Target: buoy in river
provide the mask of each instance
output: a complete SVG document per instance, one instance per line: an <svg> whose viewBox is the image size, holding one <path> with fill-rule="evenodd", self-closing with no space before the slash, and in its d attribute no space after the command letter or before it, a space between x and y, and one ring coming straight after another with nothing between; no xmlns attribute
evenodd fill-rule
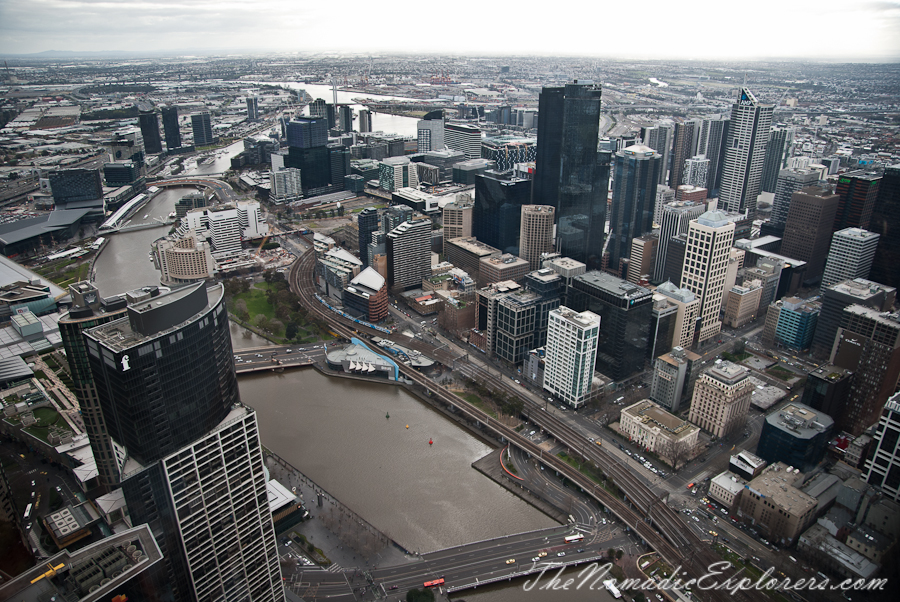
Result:
<svg viewBox="0 0 900 602"><path fill-rule="evenodd" d="M408 423L406 426L406 429L410 428L409 427Z"/></svg>
<svg viewBox="0 0 900 602"><path fill-rule="evenodd" d="M433 440L431 439L429 439L429 445L433 445Z"/></svg>
<svg viewBox="0 0 900 602"><path fill-rule="evenodd" d="M390 417L389 413L386 413L386 419L389 419Z"/></svg>

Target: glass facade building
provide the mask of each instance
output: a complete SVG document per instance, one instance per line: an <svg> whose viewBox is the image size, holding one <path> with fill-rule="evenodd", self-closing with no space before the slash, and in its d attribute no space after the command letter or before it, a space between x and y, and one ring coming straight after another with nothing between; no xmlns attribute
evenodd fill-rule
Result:
<svg viewBox="0 0 900 602"><path fill-rule="evenodd" d="M181 136L178 118L178 112L177 107L173 106L161 108L163 127L167 150L171 151L177 148L181 147Z"/></svg>
<svg viewBox="0 0 900 602"><path fill-rule="evenodd" d="M598 151L601 87L590 81L576 81L563 87L546 87L541 91L539 102L538 143L532 203L553 206L556 210L558 244L557 249L561 254L586 264L589 269L598 269L601 265L606 216L611 154L607 151Z"/></svg>
<svg viewBox="0 0 900 602"><path fill-rule="evenodd" d="M616 153L610 221L609 242L607 246L609 254L609 264L613 270L618 268L620 260L630 258L632 239L652 231L657 187L657 182L662 165L662 156L651 148L643 145L632 145Z"/></svg>
<svg viewBox="0 0 900 602"><path fill-rule="evenodd" d="M482 175L476 176L475 187L475 199L472 217L472 235L480 241L503 252L519 256L519 242L522 206L530 204L532 181L513 177L508 173L501 173L489 170Z"/></svg>

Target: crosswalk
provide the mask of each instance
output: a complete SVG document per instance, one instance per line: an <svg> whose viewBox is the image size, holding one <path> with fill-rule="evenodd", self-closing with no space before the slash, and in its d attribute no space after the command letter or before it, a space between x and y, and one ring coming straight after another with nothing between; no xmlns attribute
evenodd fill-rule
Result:
<svg viewBox="0 0 900 602"><path fill-rule="evenodd" d="M329 572L333 573L337 573L343 571L343 569L340 565L336 563L332 563L326 570Z"/></svg>

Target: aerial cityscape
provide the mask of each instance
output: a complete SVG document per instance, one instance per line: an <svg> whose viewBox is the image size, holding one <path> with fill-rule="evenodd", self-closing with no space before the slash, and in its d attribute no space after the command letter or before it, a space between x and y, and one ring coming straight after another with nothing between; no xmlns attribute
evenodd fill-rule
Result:
<svg viewBox="0 0 900 602"><path fill-rule="evenodd" d="M668 52L650 43L634 53L569 43L589 26L575 22L570 35L509 53L510 36L492 32L504 49L466 40L405 48L354 39L334 52L334 26L323 24L297 53L283 40L241 36L241 16L255 36L263 27L258 14L158 1L100 44L94 32L80 41L59 24L70 13L73 31L100 32L123 8L90 3L60 3L61 14L41 23L54 3L36 2L32 11L2 3L0 88L0 601L101 601L624 600L646 602L890 600L900 569L900 92L898 4L868 3L845 24L875 23L851 53L842 39L826 50L806 32L744 60L733 51ZM257 7L285 25L318 22L318 11L272 1ZM809 26L839 12L825 3Z"/></svg>

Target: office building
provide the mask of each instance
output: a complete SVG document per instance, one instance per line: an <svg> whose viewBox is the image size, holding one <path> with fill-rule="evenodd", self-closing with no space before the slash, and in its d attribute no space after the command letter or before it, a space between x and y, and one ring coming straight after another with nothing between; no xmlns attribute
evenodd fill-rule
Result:
<svg viewBox="0 0 900 602"><path fill-rule="evenodd" d="M802 190L807 190L814 186L819 180L819 174L816 170L806 169L788 168L780 171L776 181L776 187L771 216L763 229L763 234L782 236L785 229L793 198L793 194Z"/></svg>
<svg viewBox="0 0 900 602"><path fill-rule="evenodd" d="M702 120L700 133L697 146L697 154L706 156L710 160L707 176L707 188L709 189L711 198L718 198L721 179L721 169L725 154L725 146L727 142L730 119L723 116L708 118Z"/></svg>
<svg viewBox="0 0 900 602"><path fill-rule="evenodd" d="M778 126L771 129L765 155L765 159L761 184L761 191L775 193L780 171L787 167L787 162L793 153L795 130L790 127Z"/></svg>
<svg viewBox="0 0 900 602"><path fill-rule="evenodd" d="M759 302L762 294L763 286L761 281L754 280L740 285L734 285L730 290L724 312L724 323L733 328L738 328L757 318L759 310Z"/></svg>
<svg viewBox="0 0 900 602"><path fill-rule="evenodd" d="M311 117L309 118L297 118L287 123L286 128L286 137L288 146L297 149L307 149L326 146L328 142L328 129L326 120L318 117Z"/></svg>
<svg viewBox="0 0 900 602"><path fill-rule="evenodd" d="M128 186L138 181L141 177L141 169L139 165L132 161L117 161L103 164L103 178L107 186L114 187Z"/></svg>
<svg viewBox="0 0 900 602"><path fill-rule="evenodd" d="M130 297L126 317L83 331L87 354L98 398L110 435L128 451L121 485L133 524L147 523L155 534L166 565L168 591L159 594L172 600L225 599L285 600L282 585L255 412L240 403L222 285L207 290L202 283L152 298L149 294ZM202 493L208 503L196 504Z"/></svg>
<svg viewBox="0 0 900 602"><path fill-rule="evenodd" d="M164 106L161 110L164 133L167 150L171 152L175 149L181 147L181 136L178 115L178 110L176 106Z"/></svg>
<svg viewBox="0 0 900 602"><path fill-rule="evenodd" d="M799 403L790 403L781 409L769 414L764 422L757 447L756 455L772 464L779 462L798 469L802 472L808 472L815 468L824 458L828 442L833 430L834 422L827 414Z"/></svg>
<svg viewBox="0 0 900 602"><path fill-rule="evenodd" d="M651 281L656 282L665 282L664 275L670 240L680 234L686 234L691 220L697 219L706 211L706 207L703 203L693 202L682 202L676 201L662 205L659 217L660 231L655 263ZM684 255L678 263L678 280L676 284L680 283L680 273Z"/></svg>
<svg viewBox="0 0 900 602"><path fill-rule="evenodd" d="M844 402L849 394L854 372L826 362L808 374L800 403L830 416L837 416L841 413Z"/></svg>
<svg viewBox="0 0 900 602"><path fill-rule="evenodd" d="M688 185L697 188L707 189L709 166L710 161L703 155L698 155L684 160L682 182L675 188L679 188L683 185Z"/></svg>
<svg viewBox="0 0 900 602"><path fill-rule="evenodd" d="M687 241L687 233L670 238L665 257L665 264L663 269L662 280L671 282L680 287L682 279L682 273L684 261L686 255Z"/></svg>
<svg viewBox="0 0 900 602"><path fill-rule="evenodd" d="M833 227L834 232L848 228L868 229L874 209L882 176L879 172L860 170L840 174L835 192L840 198L839 204Z"/></svg>
<svg viewBox="0 0 900 602"><path fill-rule="evenodd" d="M664 185L657 185L656 194L656 198L654 208L654 215L653 220L655 224L660 223L662 208L665 204L672 202L676 200L676 191Z"/></svg>
<svg viewBox="0 0 900 602"><path fill-rule="evenodd" d="M764 537L771 542L780 545L791 545L794 541L814 520L818 506L818 499L798 489L803 479L798 469L782 463L777 463L766 467L761 474L749 482L740 497L740 514L746 524L751 524Z"/></svg>
<svg viewBox="0 0 900 602"><path fill-rule="evenodd" d="M552 206L556 209L558 250L560 254L586 264L589 269L600 269L602 261L611 154L597 149L600 117L601 88L591 81L578 80L562 87L543 87L539 100L538 145L535 163L535 173L532 203Z"/></svg>
<svg viewBox="0 0 900 602"><path fill-rule="evenodd" d="M890 311L896 298L896 289L864 279L846 281L829 287L822 287L821 292L822 307L814 336L811 350L814 355L821 358L826 358L830 356L841 321L843 309L850 305L854 304L866 306L882 312Z"/></svg>
<svg viewBox="0 0 900 602"><path fill-rule="evenodd" d="M477 282L481 282L480 271L482 258L498 257L502 254L500 250L483 243L472 237L444 239L444 247L446 251L446 260L464 271Z"/></svg>
<svg viewBox="0 0 900 602"><path fill-rule="evenodd" d="M507 281L514 281L521 284L530 269L528 262L518 257L508 254L504 254L497 256L482 257L479 261L478 277L476 280L477 284L482 287L494 282Z"/></svg>
<svg viewBox="0 0 900 602"><path fill-rule="evenodd" d="M747 483L743 478L737 476L729 471L724 471L710 480L708 497L722 505L724 509L729 515L737 511L741 495L744 491Z"/></svg>
<svg viewBox="0 0 900 602"><path fill-rule="evenodd" d="M366 267L358 275L354 277L344 289L342 297L345 310L352 315L357 315L370 322L376 323L388 317L388 293L386 281L373 267Z"/></svg>
<svg viewBox="0 0 900 602"><path fill-rule="evenodd" d="M664 185L667 180L667 176L671 167L672 149L675 125L671 120L663 120L652 126L641 128L641 142L645 145L655 150L662 158L662 163L659 175L659 185ZM612 149L614 152L624 147Z"/></svg>
<svg viewBox="0 0 900 602"><path fill-rule="evenodd" d="M679 186L675 193L675 200L683 202L685 201L689 201L701 203L706 203L708 196L708 191L706 188L693 186L686 184Z"/></svg>
<svg viewBox="0 0 900 602"><path fill-rule="evenodd" d="M682 401L692 395L695 383L699 373L701 356L696 354L681 347L675 346L671 351L656 358L654 364L650 392L650 399L674 414L680 411Z"/></svg>
<svg viewBox="0 0 900 602"><path fill-rule="evenodd" d="M871 280L896 288L900 282L900 227L900 164L886 167L880 183L875 206L870 221L869 231L879 235L879 246L869 276Z"/></svg>
<svg viewBox="0 0 900 602"><path fill-rule="evenodd" d="M519 255L519 238L521 222L522 207L531 203L532 180L515 177L512 172L501 173L491 170L475 177L474 207L472 217L472 235L481 242L500 249L504 253Z"/></svg>
<svg viewBox="0 0 900 602"><path fill-rule="evenodd" d="M438 111L439 114L430 119L426 118L417 122L418 153L422 153L432 151L440 151L444 149L445 145L445 138L444 123L442 111Z"/></svg>
<svg viewBox="0 0 900 602"><path fill-rule="evenodd" d="M552 206L544 205L522 205L519 238L519 256L530 264L530 272L541 268L541 255L554 251L554 230L555 210ZM445 208L445 230L446 228L446 206Z"/></svg>
<svg viewBox="0 0 900 602"><path fill-rule="evenodd" d="M621 260L630 258L631 239L652 231L653 225L653 216L659 170L662 166L662 158L655 150L643 145L632 145L615 154L615 173L610 214L610 223L609 240L607 246L610 268L615 271L619 270Z"/></svg>
<svg viewBox="0 0 900 602"><path fill-rule="evenodd" d="M359 256L363 264L364 268L370 266L369 262L367 249L369 244L372 243L372 233L380 230L380 221L377 209L373 207L369 207L362 210L358 215L358 242Z"/></svg>
<svg viewBox="0 0 900 602"><path fill-rule="evenodd" d="M631 282L638 284L645 281L648 281L652 273L656 258L656 252L659 241L659 234L653 233L631 239L631 245L630 256L626 275L626 279Z"/></svg>
<svg viewBox="0 0 900 602"><path fill-rule="evenodd" d="M695 220L690 220L685 257L682 272L681 286L693 292L700 300L700 320L698 342L701 344L717 335L722 330L719 315L725 290L726 273L733 241L735 226L722 211L708 211Z"/></svg>
<svg viewBox="0 0 900 602"><path fill-rule="evenodd" d="M148 154L158 154L163 152L162 147L162 140L160 134L158 116L154 111L140 111L138 119L139 126L144 143L145 152Z"/></svg>
<svg viewBox="0 0 900 602"><path fill-rule="evenodd" d="M545 362L543 388L558 399L574 408L582 407L589 399L596 357L601 317L588 311L578 313L564 306L549 311L549 324L545 349Z"/></svg>
<svg viewBox="0 0 900 602"><path fill-rule="evenodd" d="M665 296L653 292L653 306L651 314L650 335L647 350L647 359L651 364L664 349L672 349L677 323L678 306Z"/></svg>
<svg viewBox="0 0 900 602"><path fill-rule="evenodd" d="M194 144L195 148L214 144L218 140L213 136L211 120L211 116L208 111L204 111L198 114L191 115L191 120Z"/></svg>
<svg viewBox="0 0 900 602"><path fill-rule="evenodd" d="M689 421L718 438L724 437L734 431L744 427L755 387L750 379L750 373L748 369L727 361L717 361L714 366L701 374L695 386L690 408Z"/></svg>
<svg viewBox="0 0 900 602"><path fill-rule="evenodd" d="M321 118L326 119L327 117L326 101L321 98L317 98L308 105L309 116L315 118ZM326 121L326 129L328 127Z"/></svg>
<svg viewBox="0 0 900 602"><path fill-rule="evenodd" d="M194 193L189 193L177 201L175 205L176 217L178 219L185 217L188 212L192 210L207 207L207 200L204 194L199 192L192 192Z"/></svg>
<svg viewBox="0 0 900 602"><path fill-rule="evenodd" d="M868 484L879 488L886 496L895 501L900 501L900 393L896 393L887 402L882 409L870 458L866 461L864 477Z"/></svg>
<svg viewBox="0 0 900 602"><path fill-rule="evenodd" d="M830 362L855 373L842 413L834 417L839 429L857 436L877 421L882 408L890 396L895 392L900 374L900 314L883 313L860 305L849 305L843 311Z"/></svg>
<svg viewBox="0 0 900 602"><path fill-rule="evenodd" d="M68 205L84 201L99 200L102 204L103 194L103 187L99 169L90 169L76 168L74 169L62 169L50 172L48 179L53 199L57 209L66 209Z"/></svg>
<svg viewBox="0 0 900 602"><path fill-rule="evenodd" d="M674 130L672 157L668 182L670 187L674 189L683 184L687 183L684 178L686 163L690 158L695 156L702 121L698 119L690 119L683 122L675 123Z"/></svg>
<svg viewBox="0 0 900 602"><path fill-rule="evenodd" d="M387 258L388 276L388 286L390 290L397 288L403 290L421 286L422 279L430 274L431 264L431 219L418 219L401 223L387 234L385 244Z"/></svg>
<svg viewBox="0 0 900 602"><path fill-rule="evenodd" d="M412 219L414 212L412 208L405 205L396 205L385 209L382 211L382 231L388 233L401 224Z"/></svg>
<svg viewBox="0 0 900 602"><path fill-rule="evenodd" d="M757 198L759 194L767 145L774 109L774 105L762 105L747 88L741 88L737 102L733 103L722 171L721 188L718 195L720 208L733 212L747 212L751 219L755 219Z"/></svg>
<svg viewBox="0 0 900 602"><path fill-rule="evenodd" d="M692 458L698 445L700 429L694 425L671 414L650 400L642 400L620 411L619 432L637 446L656 454L665 462L677 470Z"/></svg>
<svg viewBox="0 0 900 602"><path fill-rule="evenodd" d="M481 151L482 133L479 128L471 125L453 122L444 124L444 143L446 147L465 153L466 159L476 159L481 158ZM428 150L442 150L433 146Z"/></svg>
<svg viewBox="0 0 900 602"><path fill-rule="evenodd" d="M470 197L468 196L445 205L442 211L444 236L444 247L443 254L447 256L447 241L456 238L467 238L472 236L472 224L474 204Z"/></svg>
<svg viewBox="0 0 900 602"><path fill-rule="evenodd" d="M259 119L259 115L258 98L255 96L247 96L246 99L247 112L247 116L248 120L255 121Z"/></svg>
<svg viewBox="0 0 900 602"><path fill-rule="evenodd" d="M670 303L675 304L678 308L672 342L673 346L687 349L693 345L696 325L701 305L698 297L692 292L685 288L679 288L671 282L667 281L656 288L655 293L666 296Z"/></svg>
<svg viewBox="0 0 900 602"><path fill-rule="evenodd" d="M353 131L353 108L349 105L338 105L338 113L337 117L338 121L337 125L340 130L345 133Z"/></svg>
<svg viewBox="0 0 900 602"><path fill-rule="evenodd" d="M867 279L878 245L879 235L859 228L850 227L833 233L822 280L822 287L829 287L844 281L858 278Z"/></svg>
<svg viewBox="0 0 900 602"><path fill-rule="evenodd" d="M831 242L831 229L837 209L839 197L825 189L817 187L809 187L793 193L785 226L780 253L807 262L806 277L808 281L817 281L824 272L826 259Z"/></svg>
<svg viewBox="0 0 900 602"><path fill-rule="evenodd" d="M359 122L358 127L358 131L361 133L367 133L372 132L372 112L366 109L361 109L358 113Z"/></svg>
<svg viewBox="0 0 900 602"><path fill-rule="evenodd" d="M493 328L487 328L493 335L492 350L497 357L513 365L522 363L529 350L542 345L546 338L546 331L542 334L537 333L539 306L541 299L540 295L520 288L505 295L496 301L496 311L493 316ZM506 281L497 284L505 285L512 281Z"/></svg>
<svg viewBox="0 0 900 602"><path fill-rule="evenodd" d="M326 238L325 245L319 244L315 245L317 259L315 267L315 272L318 277L316 282L326 294L338 300L343 300L343 292L349 285L351 280L360 274L362 270L362 262L352 254L344 249L327 245L333 243L333 239Z"/></svg>
<svg viewBox="0 0 900 602"><path fill-rule="evenodd" d="M389 192L393 192L401 188L416 188L418 184L417 170L415 166L408 157L389 157L380 163L379 180L379 188Z"/></svg>
<svg viewBox="0 0 900 602"><path fill-rule="evenodd" d="M469 342L490 356L494 354L496 340L499 310L499 303L508 296L514 292L523 290L521 286L514 282L498 282L477 290L476 295L476 325L474 331L470 335Z"/></svg>
<svg viewBox="0 0 900 602"><path fill-rule="evenodd" d="M599 336L596 369L605 375L617 381L624 380L642 370L647 358L647 348L650 343L650 328L653 300L651 291L606 273L591 271L573 278L566 294L568 306L577 312L590 311L601 317L602 327Z"/></svg>
<svg viewBox="0 0 900 602"><path fill-rule="evenodd" d="M791 296L775 303L779 310L775 334L775 344L798 351L806 351L810 348L821 310L821 304L816 301L806 301Z"/></svg>
<svg viewBox="0 0 900 602"><path fill-rule="evenodd" d="M496 162L498 172L514 170L517 164L530 163L536 161L537 143L536 138L508 135L483 138L481 145L481 157Z"/></svg>

